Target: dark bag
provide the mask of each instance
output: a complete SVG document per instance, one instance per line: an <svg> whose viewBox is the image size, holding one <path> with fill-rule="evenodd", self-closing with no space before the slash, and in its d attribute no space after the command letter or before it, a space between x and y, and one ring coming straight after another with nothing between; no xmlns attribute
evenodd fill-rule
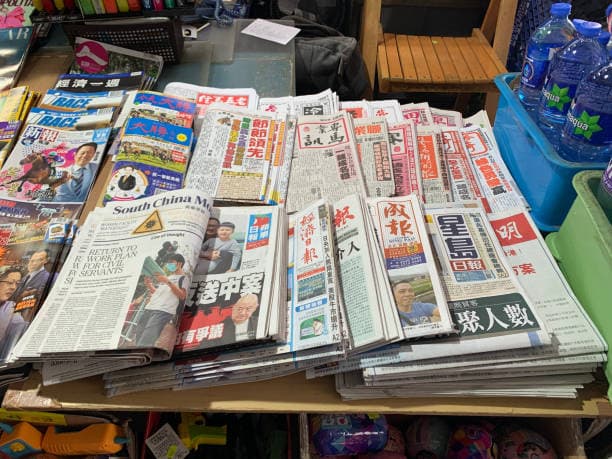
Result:
<svg viewBox="0 0 612 459"><path fill-rule="evenodd" d="M295 39L295 56L296 94L301 95L313 94L329 88L337 92L341 100L353 100L360 99L368 88L369 83L364 63L358 47L357 40L351 37L346 37L333 28L322 25L297 16L286 16L282 19L292 20L301 31Z"/></svg>

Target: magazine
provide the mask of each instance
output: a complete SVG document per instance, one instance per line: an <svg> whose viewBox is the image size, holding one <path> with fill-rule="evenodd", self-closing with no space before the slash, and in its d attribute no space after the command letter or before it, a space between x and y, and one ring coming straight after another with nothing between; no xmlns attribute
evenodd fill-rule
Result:
<svg viewBox="0 0 612 459"><path fill-rule="evenodd" d="M73 93L55 89L49 89L43 97L39 107L55 110L61 110L70 112L74 112L91 109L98 109L110 107L118 107L122 105L125 95L125 91L106 91L91 93Z"/></svg>
<svg viewBox="0 0 612 459"><path fill-rule="evenodd" d="M110 128L82 131L67 131L35 125L30 125L25 128L8 158L0 171L0 197L21 200L41 202L66 202L83 203L87 197L98 170L110 132Z"/></svg>
<svg viewBox="0 0 612 459"><path fill-rule="evenodd" d="M16 140L18 136L22 123L19 121L6 122L2 121L0 124L0 166L3 164L6 158L11 151Z"/></svg>
<svg viewBox="0 0 612 459"><path fill-rule="evenodd" d="M15 349L15 355L19 361L80 358L134 358L135 362L168 359L172 353L177 333L177 320L181 315L213 202L194 190L184 189L132 202L110 204L103 208L97 208L89 214L45 303Z"/></svg>
<svg viewBox="0 0 612 459"><path fill-rule="evenodd" d="M133 50L112 45L80 37L75 37L75 60L69 73L78 74L84 73L89 74L119 74L137 72L143 72L145 80L142 89L149 89L153 87L162 71L164 61L161 56Z"/></svg>
<svg viewBox="0 0 612 459"><path fill-rule="evenodd" d="M34 27L0 28L0 54L2 57L2 65L0 68L0 92L12 88L17 81L31 45L35 37Z"/></svg>
<svg viewBox="0 0 612 459"><path fill-rule="evenodd" d="M55 88L68 92L83 93L124 90L125 91L138 90L143 83L144 77L142 70L130 73L96 74L85 73L83 74L61 74L55 84Z"/></svg>
<svg viewBox="0 0 612 459"><path fill-rule="evenodd" d="M62 249L71 224L70 219L44 219L21 223L4 223L0 224L0 360L0 367L10 362L11 351L36 314L55 275L55 266Z"/></svg>
<svg viewBox="0 0 612 459"><path fill-rule="evenodd" d="M71 112L34 107L30 110L26 120L26 124L33 124L65 130L88 130L104 128L111 125L114 112L114 108L95 109Z"/></svg>
<svg viewBox="0 0 612 459"><path fill-rule="evenodd" d="M168 95L156 92L148 91L138 91L128 96L115 123L115 129L122 128L128 119L136 117L150 119L156 121L173 124L184 127L191 128L196 114L196 106L194 102L180 97L172 97Z"/></svg>
<svg viewBox="0 0 612 459"><path fill-rule="evenodd" d="M351 116L344 111L330 116L306 116L298 118L297 131L293 154L286 206L288 212L292 212L302 209L312 202L322 198L332 201L336 201L348 195L356 193L366 195L366 189L358 157Z"/></svg>
<svg viewBox="0 0 612 459"><path fill-rule="evenodd" d="M0 92L0 120L10 122L15 121L19 121L23 119L23 109L28 95L31 94L27 86L21 86Z"/></svg>

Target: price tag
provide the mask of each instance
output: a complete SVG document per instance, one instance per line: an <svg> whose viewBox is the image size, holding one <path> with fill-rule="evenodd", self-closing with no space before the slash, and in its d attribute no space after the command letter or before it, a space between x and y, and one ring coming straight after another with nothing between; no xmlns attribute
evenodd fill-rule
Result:
<svg viewBox="0 0 612 459"><path fill-rule="evenodd" d="M188 455L189 451L182 442L181 440L174 430L166 423L156 432L144 441L153 454L156 459L182 459Z"/></svg>

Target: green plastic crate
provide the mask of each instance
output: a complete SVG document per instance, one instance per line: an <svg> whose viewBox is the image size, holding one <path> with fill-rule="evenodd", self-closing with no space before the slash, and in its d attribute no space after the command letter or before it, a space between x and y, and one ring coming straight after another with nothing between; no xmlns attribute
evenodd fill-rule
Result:
<svg viewBox="0 0 612 459"><path fill-rule="evenodd" d="M577 194L576 198L568 214L558 232L550 233L546 238L546 242L574 292L608 344L608 362L605 371L609 384L608 396L612 399L612 227L596 198L596 194L603 172L587 170L576 174L572 181Z"/></svg>

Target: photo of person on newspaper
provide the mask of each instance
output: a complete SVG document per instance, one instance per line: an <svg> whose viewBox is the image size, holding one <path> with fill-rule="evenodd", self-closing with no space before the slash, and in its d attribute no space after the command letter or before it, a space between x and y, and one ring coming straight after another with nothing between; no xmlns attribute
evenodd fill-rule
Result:
<svg viewBox="0 0 612 459"><path fill-rule="evenodd" d="M184 257L178 253L172 253L165 256L163 268L167 275L157 272L152 276L144 276L144 282L148 291L149 297L142 308L142 312L137 319L136 324L135 342L136 347L153 347L162 334L164 328L168 325L175 326L179 305L185 302L187 294L188 281L183 269L185 262Z"/></svg>
<svg viewBox="0 0 612 459"><path fill-rule="evenodd" d="M399 278L392 282L393 294L400 317L401 323L403 327L412 326L424 323L436 322L440 320L440 314L437 305L433 302L435 299L431 282L427 275L417 275L404 278Z"/></svg>
<svg viewBox="0 0 612 459"><path fill-rule="evenodd" d="M22 280L22 270L18 267L8 267L0 276L0 360L6 359L8 352L13 346L14 342L20 337L27 324L20 313L15 313L15 303L12 299L14 294Z"/></svg>
<svg viewBox="0 0 612 459"><path fill-rule="evenodd" d="M219 224L217 229L216 236L206 240L202 245L196 274L219 274L236 271L240 268L240 264L242 256L242 248L232 236L235 230L235 223L225 221Z"/></svg>
<svg viewBox="0 0 612 459"><path fill-rule="evenodd" d="M257 295L251 293L240 297L231 307L231 315L226 318L223 322L223 336L219 340L215 341L215 345L221 346L254 339L256 335L257 322L258 316L253 314L259 309L259 301Z"/></svg>

